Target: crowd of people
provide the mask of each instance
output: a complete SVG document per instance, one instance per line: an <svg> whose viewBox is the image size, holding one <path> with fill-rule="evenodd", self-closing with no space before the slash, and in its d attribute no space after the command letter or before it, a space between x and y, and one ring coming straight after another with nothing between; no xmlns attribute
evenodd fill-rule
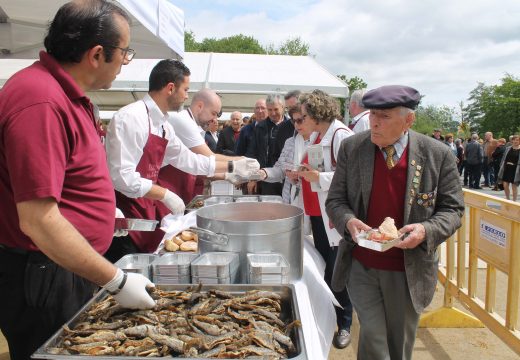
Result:
<svg viewBox="0 0 520 360"><path fill-rule="evenodd" d="M495 191L504 191L506 199L514 201L518 200L518 187L520 184L520 162L519 158L520 140L520 136L516 134L509 136L507 140L504 138L495 139L492 132L485 132L483 140L477 133L473 133L468 139L459 138L455 139L453 134L448 133L443 136L441 129L435 129L431 136L449 146L453 154L456 158L460 176L463 176L463 185L473 189L480 189L487 187Z"/></svg>
<svg viewBox="0 0 520 360"><path fill-rule="evenodd" d="M353 310L357 313L360 325L358 359L411 359L420 314L433 298L437 275L436 248L458 229L464 208L460 175L464 167L468 173L468 184L477 188L482 173L489 187L498 179L505 187L511 183L513 198L517 199L519 136L512 136L510 147L503 146L498 167L484 169L500 151L489 134L481 147L476 136L466 144L436 130L433 138L411 131L421 94L411 87L398 85L384 86L368 91L356 90L349 100L350 125L342 123L337 101L321 90L270 95L254 102L254 115L247 119L238 111L231 113L228 126L218 132L218 119L222 106L220 98L211 88L196 91L188 108L182 109L188 93L191 71L180 61L168 59L159 61L150 72L149 90L145 97L118 110L111 121L105 134L101 134L87 91L109 88L122 67L131 62L135 54L130 45L130 17L113 2L102 0L76 0L62 6L49 26L39 61L9 78L0 93L0 132L2 136L0 166L1 219L0 227L0 291L7 296L0 297L0 327L7 340L12 360L26 359L103 286L123 308L148 309L156 305L146 289L155 286L143 275L123 272L112 264L125 254L154 251L162 238L160 230L147 233L114 233L114 216L160 220L168 214L183 215L186 203L202 192L207 178L229 181L249 194L280 195L285 202L300 207L304 213L304 230L325 262L324 279L338 301L333 345L341 349L349 345ZM404 240L385 253L358 246L360 233L378 227L386 217L392 217Z"/></svg>

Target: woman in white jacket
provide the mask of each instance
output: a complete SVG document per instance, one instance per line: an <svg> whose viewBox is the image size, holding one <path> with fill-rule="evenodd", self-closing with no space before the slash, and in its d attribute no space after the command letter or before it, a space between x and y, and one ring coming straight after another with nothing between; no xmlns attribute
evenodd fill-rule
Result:
<svg viewBox="0 0 520 360"><path fill-rule="evenodd" d="M325 211L325 203L332 178L334 173L337 155L342 141L354 133L335 118L339 117L339 109L336 100L319 90L315 90L311 93L300 96L301 110L305 122L312 122L315 131L311 136L307 154L301 164L306 168L298 173L302 180L302 190L305 213L310 216L310 219L315 246L325 261L326 265L324 279L330 288L331 279L338 247L341 236L332 226ZM350 328L352 321L352 307L346 288L340 292L333 292L342 308L336 307L338 331L334 338L334 345L338 348L344 348L350 344ZM317 164L316 160L324 159Z"/></svg>
<svg viewBox="0 0 520 360"><path fill-rule="evenodd" d="M305 154L309 140L313 132L314 126L313 122L304 122L299 104L287 110L297 132L296 135L287 139L282 150L279 158L272 168L260 168L260 174L263 178L261 180L267 182L282 182L285 180L282 194L283 202L294 205L303 209L303 200L301 194L301 187L297 171ZM307 215L304 219L304 230L305 234L310 234L310 223Z"/></svg>

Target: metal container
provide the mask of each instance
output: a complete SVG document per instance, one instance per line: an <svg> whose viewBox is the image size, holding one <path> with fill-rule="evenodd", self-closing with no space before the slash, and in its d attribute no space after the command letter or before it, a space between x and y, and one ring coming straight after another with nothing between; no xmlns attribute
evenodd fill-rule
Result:
<svg viewBox="0 0 520 360"><path fill-rule="evenodd" d="M115 218L115 230L139 231L155 231L156 227L159 222L155 220L136 219L126 218Z"/></svg>
<svg viewBox="0 0 520 360"><path fill-rule="evenodd" d="M290 264L290 281L301 279L303 271L303 211L299 208L291 205L267 202L261 203L239 203L221 204L199 209L197 213L197 226L204 230L198 231L199 237L199 250L201 254L212 252L225 251L238 253L240 257L240 282L247 282L247 253L278 253L284 256Z"/></svg>
<svg viewBox="0 0 520 360"><path fill-rule="evenodd" d="M204 254L203 254L191 263L191 269L192 277L204 277L209 278L226 277L230 277L232 273L236 273L239 266L239 256L237 253L229 252L209 252Z"/></svg>
<svg viewBox="0 0 520 360"><path fill-rule="evenodd" d="M170 284L181 283L190 283L191 277L191 262L199 256L198 254L188 253L168 253L156 259L151 265L153 277L153 281L156 283L166 283Z"/></svg>
<svg viewBox="0 0 520 360"><path fill-rule="evenodd" d="M280 317L283 322L288 323L294 320L301 320L294 285L241 285L221 285L203 286L201 290L206 291L212 289L216 289L233 293L239 295L252 290L257 290L274 291L280 295L282 303ZM107 296L107 292L103 290L99 292L85 305L62 327L34 353L31 357L35 359L77 360L83 360L94 359L90 356L72 355L58 355L49 353L47 349L59 346L64 337L64 327L74 328L78 324L79 320L80 314L84 312L93 304L102 300ZM296 354L290 359L299 360L307 359L307 354L305 348L305 343L302 327L295 327L290 336L294 343L296 350ZM149 357L111 356L96 356L95 360L112 360L116 359L133 360L145 360ZM164 285L159 287L165 290L186 290L186 285ZM204 360L201 358L197 357L193 357L192 360Z"/></svg>
<svg viewBox="0 0 520 360"><path fill-rule="evenodd" d="M281 284L288 283L289 279L290 266L286 259L280 254L247 254L248 266L248 283L255 284Z"/></svg>
<svg viewBox="0 0 520 360"><path fill-rule="evenodd" d="M204 200L204 206L208 206L212 205L225 203L229 203L233 202L233 197L231 196L212 196Z"/></svg>
<svg viewBox="0 0 520 360"><path fill-rule="evenodd" d="M115 267L116 266L127 272L139 273L151 279L151 269L150 264L159 256L152 254L129 254L124 256L115 263Z"/></svg>
<svg viewBox="0 0 520 360"><path fill-rule="evenodd" d="M270 202L279 203L283 203L283 200L281 196L271 195L261 195L260 197L260 201L263 202Z"/></svg>
<svg viewBox="0 0 520 360"><path fill-rule="evenodd" d="M236 203L249 202L258 202L259 200L258 196L247 196L241 197L239 196L234 199Z"/></svg>

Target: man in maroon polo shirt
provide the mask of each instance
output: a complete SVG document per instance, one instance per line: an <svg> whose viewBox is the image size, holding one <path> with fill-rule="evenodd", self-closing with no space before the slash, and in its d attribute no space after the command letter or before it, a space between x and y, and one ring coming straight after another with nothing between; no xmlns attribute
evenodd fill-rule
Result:
<svg viewBox="0 0 520 360"><path fill-rule="evenodd" d="M460 219L464 210L463 196L455 160L450 149L440 142L410 130L415 118L414 110L421 98L417 90L406 86L393 85L378 88L367 92L362 99L364 107L370 110L370 132L361 132L344 141L339 152L336 170L330 188L326 204L327 212L335 227L344 238L340 243L332 281L333 288L340 290L346 285L360 324L358 359L411 359L419 315L432 300L437 279L437 247L454 233L461 223ZM361 231L376 228L382 223L385 217L393 218L400 233L407 235L396 246L385 252L378 252L357 245L356 237Z"/></svg>
<svg viewBox="0 0 520 360"><path fill-rule="evenodd" d="M123 65L128 64L135 53L130 48L129 16L113 3L102 0L83 0L65 4L58 11L50 26L44 42L46 50L40 53L40 60L12 76L0 92L0 199L0 300L0 327L8 342L11 360L26 359L69 319L91 297L98 286L104 286L124 308L152 308L154 303L145 288L153 285L147 278L136 274L125 275L102 256L110 245L114 229L115 199L103 149L97 130L92 104L85 94L88 90L108 89Z"/></svg>

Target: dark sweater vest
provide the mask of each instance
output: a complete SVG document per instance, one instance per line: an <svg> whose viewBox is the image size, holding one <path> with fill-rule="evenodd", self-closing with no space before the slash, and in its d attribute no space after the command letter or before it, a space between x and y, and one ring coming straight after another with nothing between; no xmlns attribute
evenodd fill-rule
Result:
<svg viewBox="0 0 520 360"><path fill-rule="evenodd" d="M383 221L385 217L392 217L395 221L396 226L399 230L403 225L404 203L406 191L408 156L408 148L406 148L398 162L392 169L388 169L383 155L378 148L375 153L373 180L366 224L376 229ZM396 248L392 248L384 252L380 252L358 246L353 249L353 257L366 267L382 270L395 271L404 271L404 254L402 249Z"/></svg>

